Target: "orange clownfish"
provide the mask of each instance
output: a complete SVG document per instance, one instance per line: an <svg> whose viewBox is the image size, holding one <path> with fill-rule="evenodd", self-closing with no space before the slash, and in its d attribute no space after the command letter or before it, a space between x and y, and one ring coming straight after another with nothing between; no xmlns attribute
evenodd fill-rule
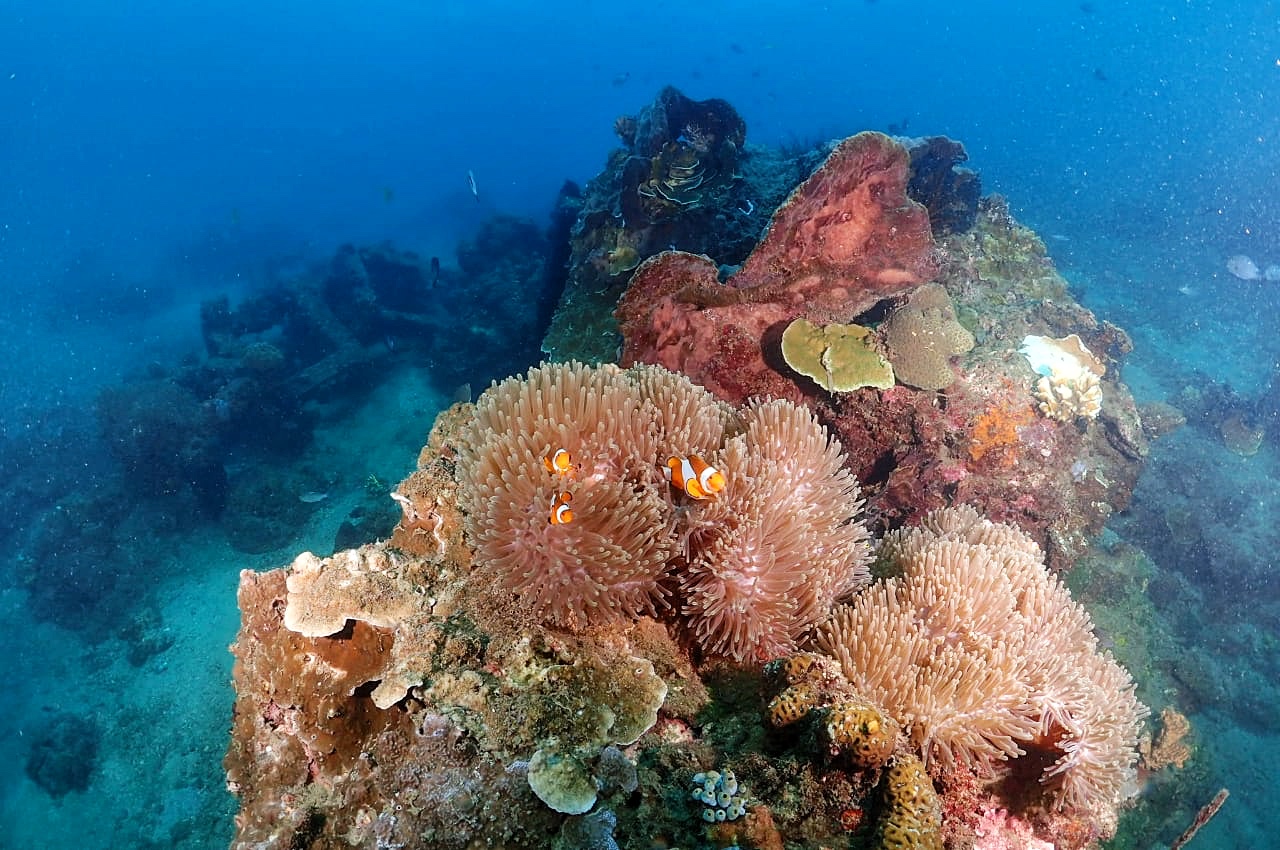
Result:
<svg viewBox="0 0 1280 850"><path fill-rule="evenodd" d="M666 476L673 486L683 490L687 495L695 499L708 499L719 493L725 487L726 481L724 475L697 455L690 455L686 457L671 456L666 463Z"/></svg>
<svg viewBox="0 0 1280 850"><path fill-rule="evenodd" d="M545 456L544 454L543 462L546 469L553 474L562 475L568 474L572 468L572 459L570 453L564 448L549 450Z"/></svg>
<svg viewBox="0 0 1280 850"><path fill-rule="evenodd" d="M572 500L572 494L568 492L558 492L551 500L549 523L553 525L562 525L570 523L573 519L574 514L568 503Z"/></svg>

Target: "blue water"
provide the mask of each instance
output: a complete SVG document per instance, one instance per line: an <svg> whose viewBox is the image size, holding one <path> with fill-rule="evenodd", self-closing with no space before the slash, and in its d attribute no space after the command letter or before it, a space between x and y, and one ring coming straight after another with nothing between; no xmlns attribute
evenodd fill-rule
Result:
<svg viewBox="0 0 1280 850"><path fill-rule="evenodd" d="M1199 735L1197 790L1232 786L1232 800L1194 848L1265 846L1274 803L1266 777L1280 749L1274 715L1280 611L1276 589L1278 412L1263 402L1280 365L1280 282L1240 280L1226 271L1227 257L1243 253L1263 267L1280 261L1280 10L1276 2L1045 2L1018 9L996 2L675 3L412 3L112 2L0 3L0 465L8 492L0 496L0 604L11 636L0 703L12 732L0 747L12 770L0 789L0 847L224 847L233 833L220 764L231 708L229 643L239 622L233 598L239 568L271 568L307 546L323 550L367 475L394 483L410 469L430 418L466 382L478 388L499 375L448 367L454 352L436 351L352 409L384 411L378 422L319 409L313 454L333 462L288 480L290 491L336 491L258 555L230 549L217 525L192 515L191 502L117 497L119 468L100 440L99 392L202 354L200 303L225 294L235 303L332 256L339 245L390 242L456 269L455 246L497 213L546 220L562 182L590 180L615 144L613 118L638 111L667 83L695 98L724 97L746 118L750 143L798 145L896 124L911 135L944 134L963 141L985 184L1042 236L1080 301L1136 340L1124 377L1142 402L1212 391L1201 412L1240 403L1272 426L1256 456L1227 454L1209 425L1157 442L1132 510L1115 527L1178 586L1167 638L1219 680L1187 708ZM86 740L60 773L71 785L52 795L21 769L56 727L55 741ZM1167 822L1141 848L1168 842L1183 824ZM1194 518L1196 534L1170 542L1168 528ZM261 460L248 446L231 460L243 469ZM441 291L451 310L472 296Z"/></svg>

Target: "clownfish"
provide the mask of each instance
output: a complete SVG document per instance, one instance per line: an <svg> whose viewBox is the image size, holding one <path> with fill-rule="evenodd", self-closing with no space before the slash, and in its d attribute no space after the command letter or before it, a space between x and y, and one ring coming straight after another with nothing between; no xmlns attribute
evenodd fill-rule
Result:
<svg viewBox="0 0 1280 850"><path fill-rule="evenodd" d="M708 499L719 493L724 488L726 483L724 475L697 455L685 457L672 456L667 459L665 472L666 476L673 486L683 490L687 495L695 499Z"/></svg>
<svg viewBox="0 0 1280 850"><path fill-rule="evenodd" d="M549 521L550 525L562 525L570 523L573 519L574 514L568 503L572 500L572 494L566 491L557 493L551 500Z"/></svg>
<svg viewBox="0 0 1280 850"><path fill-rule="evenodd" d="M543 460L544 465L548 472L559 475L564 475L569 473L572 468L572 459L570 454L565 448L559 448L548 451Z"/></svg>

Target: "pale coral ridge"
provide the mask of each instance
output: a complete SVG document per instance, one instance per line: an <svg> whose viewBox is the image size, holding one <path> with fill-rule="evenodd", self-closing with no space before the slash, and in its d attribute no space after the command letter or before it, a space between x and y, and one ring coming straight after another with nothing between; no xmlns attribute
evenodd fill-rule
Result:
<svg viewBox="0 0 1280 850"><path fill-rule="evenodd" d="M921 756L947 767L964 767L989 775L1000 762L1037 750L1048 760L1040 780L1058 805L1098 809L1115 807L1133 778L1140 728L1148 710L1136 698L1133 681L1108 653L1099 649L1088 614L1044 566L1038 546L1015 528L983 520L970 508L954 508L932 513L920 527L890 534L881 553L901 574L867 589L819 630L818 645L837 659L854 687L895 716Z"/></svg>

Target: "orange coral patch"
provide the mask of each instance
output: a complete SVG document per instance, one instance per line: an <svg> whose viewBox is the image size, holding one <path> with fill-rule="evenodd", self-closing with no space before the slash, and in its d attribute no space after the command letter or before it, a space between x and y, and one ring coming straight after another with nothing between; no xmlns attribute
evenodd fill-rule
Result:
<svg viewBox="0 0 1280 850"><path fill-rule="evenodd" d="M978 417L972 431L969 449L970 459L975 463L980 462L989 454L995 456L1001 466L1012 466L1015 460L1013 449L1020 443L1018 429L1034 420L1034 412L1029 405L1010 409L1002 406L993 407Z"/></svg>

